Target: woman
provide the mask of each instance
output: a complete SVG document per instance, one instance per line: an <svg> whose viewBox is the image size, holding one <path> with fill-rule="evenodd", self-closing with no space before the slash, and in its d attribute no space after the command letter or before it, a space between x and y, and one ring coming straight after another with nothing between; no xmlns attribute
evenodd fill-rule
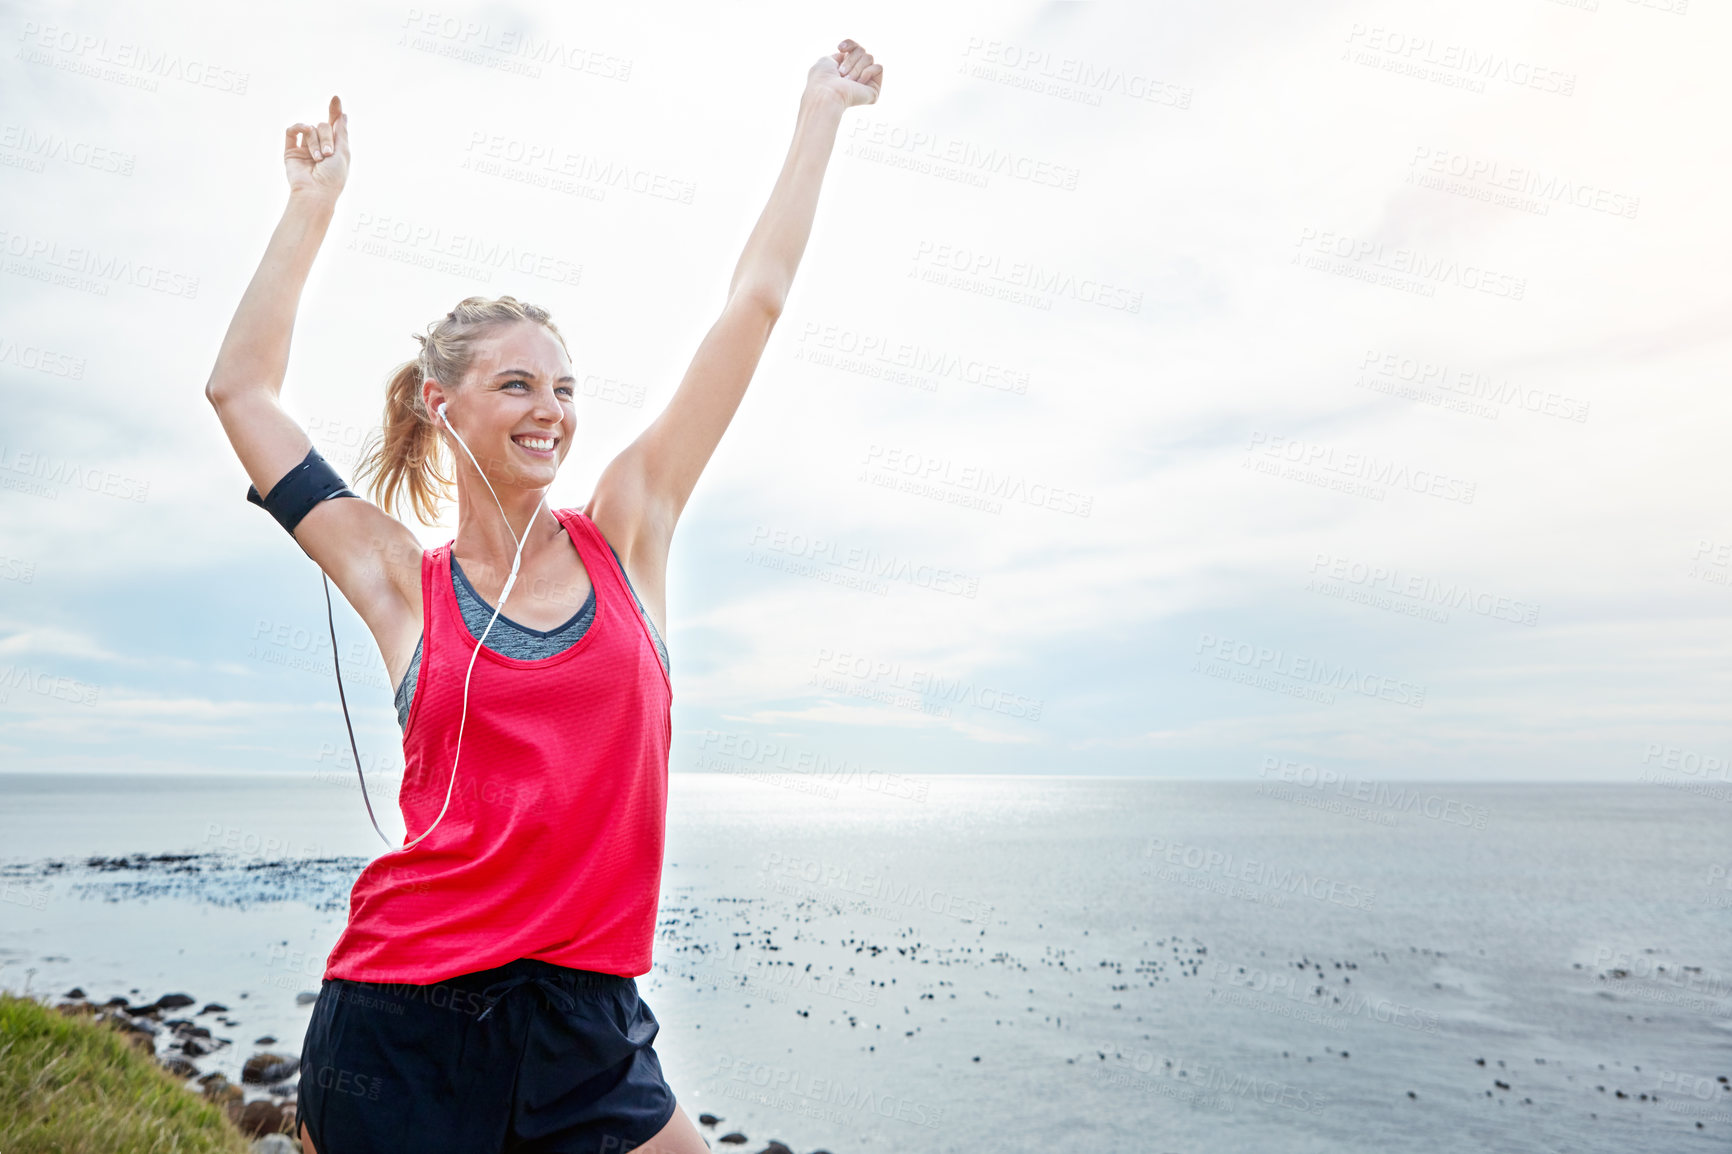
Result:
<svg viewBox="0 0 1732 1154"><path fill-rule="evenodd" d="M666 562L675 523L741 399L784 303L815 214L818 192L844 109L877 100L883 68L850 39L810 69L786 163L735 270L727 302L665 410L605 468L582 509L542 509L576 427L573 368L563 340L545 311L510 298L469 298L435 325L390 384L382 438L362 466L378 505L347 490L278 401L298 298L348 174L348 119L333 96L328 122L287 129L288 206L226 335L206 391L261 503L338 586L370 628L398 691L406 761L400 803L410 838L364 869L351 892L350 919L329 958L303 1048L297 1124L306 1154L629 1151L704 1154L707 1145L666 1084L652 1043L659 1023L637 994L635 976L649 971L661 872L671 700L664 647ZM404 497L424 522L454 481L459 529L450 544L427 551L391 512ZM441 445L453 455L449 478L438 464Z"/></svg>

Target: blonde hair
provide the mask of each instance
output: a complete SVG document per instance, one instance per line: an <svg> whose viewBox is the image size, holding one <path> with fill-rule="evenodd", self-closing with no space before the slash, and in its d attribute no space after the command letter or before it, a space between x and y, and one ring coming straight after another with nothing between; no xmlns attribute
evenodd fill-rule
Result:
<svg viewBox="0 0 1732 1154"><path fill-rule="evenodd" d="M500 326L527 320L544 326L565 346L565 341L546 310L505 294L495 300L471 295L443 318L428 325L427 334L411 334L423 346L417 357L398 366L388 377L382 426L365 448L356 473L357 483L370 477L369 496L389 514L406 501L424 525L436 521L440 502L451 499L455 477L448 467L442 438L422 396L422 382L430 377L451 394L461 385L475 356L475 342Z"/></svg>

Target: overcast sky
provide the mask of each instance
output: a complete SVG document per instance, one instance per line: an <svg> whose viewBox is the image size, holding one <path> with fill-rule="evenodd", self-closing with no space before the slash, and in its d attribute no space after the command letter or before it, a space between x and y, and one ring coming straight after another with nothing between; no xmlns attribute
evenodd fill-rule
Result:
<svg viewBox="0 0 1732 1154"><path fill-rule="evenodd" d="M261 509L202 392L220 341L285 202L281 133L341 95L352 122L353 171L301 304L283 401L346 477L414 332L470 294L512 294L552 310L582 378L578 432L553 497L581 507L600 469L663 407L710 323L788 147L806 69L851 36L886 68L880 103L846 112L808 249L754 383L677 528L668 594L677 771L819 759L892 773L999 772L1253 779L1286 762L1358 778L1727 782L1732 543L1727 464L1732 296L1725 279L1729 22L1723 7L1676 0L1373 3L694 5L296 5L292 19L219 4L9 4L0 77L0 398L0 762L6 770L310 770L348 767L317 568ZM365 766L384 774L402 761L391 691L369 633L338 595L337 639ZM429 548L453 535L452 507L441 525L412 527Z"/></svg>

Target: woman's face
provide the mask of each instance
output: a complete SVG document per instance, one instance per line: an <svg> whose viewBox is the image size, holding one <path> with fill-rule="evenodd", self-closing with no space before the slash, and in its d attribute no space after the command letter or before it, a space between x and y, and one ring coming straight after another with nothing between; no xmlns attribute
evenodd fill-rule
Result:
<svg viewBox="0 0 1732 1154"><path fill-rule="evenodd" d="M435 410L441 398L448 404L447 417L493 484L505 483L536 490L550 485L569 448L575 428L575 380L569 360L558 338L536 322L520 322L495 329L477 339L475 355L462 388L430 399ZM463 463L469 459L459 445L451 444L455 459Z"/></svg>

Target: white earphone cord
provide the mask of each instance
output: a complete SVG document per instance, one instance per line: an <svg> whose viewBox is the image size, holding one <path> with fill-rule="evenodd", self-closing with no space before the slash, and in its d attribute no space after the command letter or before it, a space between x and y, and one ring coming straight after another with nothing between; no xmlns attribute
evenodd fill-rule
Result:
<svg viewBox="0 0 1732 1154"><path fill-rule="evenodd" d="M408 849L431 833L448 808L454 786L463 732L466 721L467 697L473 666L486 637L501 613L517 576L523 548L534 521L534 514L520 539L511 527L503 506L474 456L446 416L446 405L442 402L438 409L438 415L469 457L493 496L509 531L517 543L517 548L509 574L497 606L472 655L466 672L461 717L451 776L444 804L440 812L428 829L412 841L407 841L400 847L392 845L388 837L379 828L367 795L363 776L361 782L363 797L366 802L370 820L381 838L389 848L387 852L397 852ZM536 507L537 512L546 501L545 490ZM357 753L357 771L361 770ZM341 685L339 672L339 691L341 696ZM333 654L335 649L333 625Z"/></svg>

